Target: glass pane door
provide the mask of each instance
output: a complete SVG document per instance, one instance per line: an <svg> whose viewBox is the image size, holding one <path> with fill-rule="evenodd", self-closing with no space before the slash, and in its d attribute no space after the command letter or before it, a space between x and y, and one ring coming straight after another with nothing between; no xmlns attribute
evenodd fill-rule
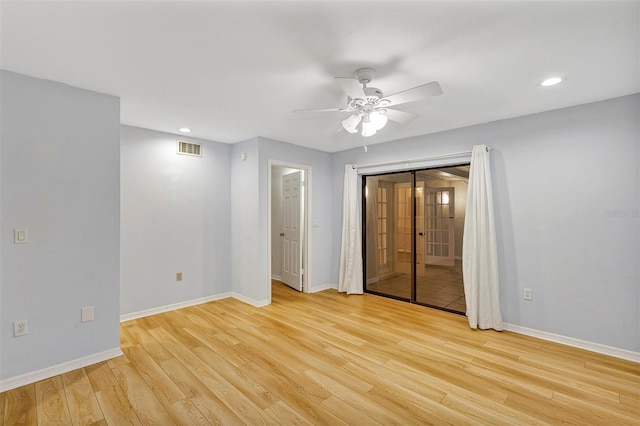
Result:
<svg viewBox="0 0 640 426"><path fill-rule="evenodd" d="M464 218L464 212L468 180L468 166L464 167L436 169L417 171L417 179L424 183L424 226L425 230L424 247L425 255L422 264L417 265L416 295L415 302L458 312L466 312L463 281L462 279L461 246ZM456 200L461 201L458 207Z"/></svg>
<svg viewBox="0 0 640 426"><path fill-rule="evenodd" d="M406 300L411 300L412 294L412 260L413 256L412 243L412 200L411 173L396 173L392 174L366 177L364 191L366 207L365 220L365 281L365 289L370 292Z"/></svg>
<svg viewBox="0 0 640 426"><path fill-rule="evenodd" d="M369 176L364 177L363 183L365 274L365 291L460 313L464 313L466 309L462 277L461 250L469 165Z"/></svg>

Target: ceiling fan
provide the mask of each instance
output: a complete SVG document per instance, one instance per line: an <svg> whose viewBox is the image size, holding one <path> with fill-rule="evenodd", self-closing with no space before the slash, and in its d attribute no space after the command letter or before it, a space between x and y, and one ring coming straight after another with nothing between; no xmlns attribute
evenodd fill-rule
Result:
<svg viewBox="0 0 640 426"><path fill-rule="evenodd" d="M340 85L347 95L347 106L342 108L296 110L293 112L344 112L352 114L342 121L342 128L351 134L360 131L363 137L372 136L386 125L388 120L404 124L408 123L417 118L416 114L397 110L389 107L420 100L430 97L439 95L443 93L439 83L435 81L422 85L385 97L381 89L366 86L372 81L376 71L371 68L361 68L354 72L355 78L336 77L336 82Z"/></svg>

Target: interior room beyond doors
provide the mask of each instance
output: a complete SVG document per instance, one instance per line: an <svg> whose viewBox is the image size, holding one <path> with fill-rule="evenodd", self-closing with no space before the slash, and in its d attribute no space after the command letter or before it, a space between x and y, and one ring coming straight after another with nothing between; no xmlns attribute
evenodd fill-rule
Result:
<svg viewBox="0 0 640 426"><path fill-rule="evenodd" d="M462 241L469 170L469 164L439 168L368 176L363 177L363 210L365 265L365 291L459 313L466 312L462 274Z"/></svg>

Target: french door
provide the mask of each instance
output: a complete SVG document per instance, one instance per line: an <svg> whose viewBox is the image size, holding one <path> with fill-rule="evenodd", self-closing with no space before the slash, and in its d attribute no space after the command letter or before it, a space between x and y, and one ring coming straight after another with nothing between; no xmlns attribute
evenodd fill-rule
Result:
<svg viewBox="0 0 640 426"><path fill-rule="evenodd" d="M425 263L432 265L454 266L455 262L455 187L436 188L426 188L425 201L424 205L426 210L425 221L426 230L425 251Z"/></svg>

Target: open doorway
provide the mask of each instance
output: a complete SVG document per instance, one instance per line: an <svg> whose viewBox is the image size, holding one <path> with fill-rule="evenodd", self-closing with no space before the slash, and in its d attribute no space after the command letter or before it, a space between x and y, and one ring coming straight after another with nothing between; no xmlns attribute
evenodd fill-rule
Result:
<svg viewBox="0 0 640 426"><path fill-rule="evenodd" d="M364 176L363 222L364 226L365 291L372 293L459 313L465 313L466 306L462 276L462 242L469 169L469 164L413 171Z"/></svg>
<svg viewBox="0 0 640 426"><path fill-rule="evenodd" d="M269 211L270 277L272 285L287 286L295 291L309 292L309 281L310 271L308 259L309 249L309 205L311 173L311 168L307 166L283 162L272 161L270 163L269 196Z"/></svg>

